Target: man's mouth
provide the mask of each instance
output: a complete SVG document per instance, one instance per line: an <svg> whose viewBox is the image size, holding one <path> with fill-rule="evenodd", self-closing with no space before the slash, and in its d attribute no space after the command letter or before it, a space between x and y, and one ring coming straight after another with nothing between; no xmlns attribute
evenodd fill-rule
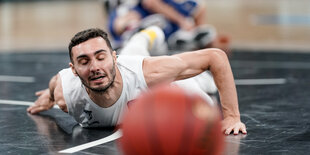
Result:
<svg viewBox="0 0 310 155"><path fill-rule="evenodd" d="M99 80L104 78L106 76L97 76L99 77L93 77L89 79L92 81Z"/></svg>

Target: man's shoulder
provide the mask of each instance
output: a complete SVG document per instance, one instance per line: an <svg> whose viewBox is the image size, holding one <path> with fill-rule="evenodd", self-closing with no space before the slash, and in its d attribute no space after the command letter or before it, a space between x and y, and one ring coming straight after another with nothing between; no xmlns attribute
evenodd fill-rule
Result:
<svg viewBox="0 0 310 155"><path fill-rule="evenodd" d="M118 55L117 57L117 61L119 62L123 62L126 61L124 62L129 61L140 61L144 59L144 58L148 56L134 55Z"/></svg>
<svg viewBox="0 0 310 155"><path fill-rule="evenodd" d="M139 86L136 87L142 87L142 88L146 87L146 83L144 78L143 69L143 61L145 57L146 56L141 56L135 55L137 56L131 56L124 55L120 56L119 56L117 60L118 67L120 71L123 78L126 79L128 83L134 84L138 84Z"/></svg>
<svg viewBox="0 0 310 155"><path fill-rule="evenodd" d="M74 75L73 74L71 68L69 67L70 68L66 68L59 71L60 76L70 74Z"/></svg>
<svg viewBox="0 0 310 155"><path fill-rule="evenodd" d="M117 57L117 62L118 66L121 66L131 70L136 70L138 68L142 68L143 61L145 57L146 56L141 56L137 55L133 56L129 55L121 55Z"/></svg>
<svg viewBox="0 0 310 155"><path fill-rule="evenodd" d="M75 76L72 71L71 68L66 68L64 69L63 69L57 73L61 76L60 77L63 89L70 88L75 89L82 86L81 81L78 76Z"/></svg>

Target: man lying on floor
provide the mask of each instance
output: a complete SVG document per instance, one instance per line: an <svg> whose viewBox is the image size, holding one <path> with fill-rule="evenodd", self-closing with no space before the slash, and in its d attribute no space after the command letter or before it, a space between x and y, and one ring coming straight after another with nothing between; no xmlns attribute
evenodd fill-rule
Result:
<svg viewBox="0 0 310 155"><path fill-rule="evenodd" d="M164 56L150 57L150 52L154 47L159 46L164 40L164 34L160 28L153 26L134 35L122 50L119 56L113 51L109 40L106 33L99 29L87 29L76 34L72 39L69 45L69 53L71 61L70 67L61 71L50 80L49 87L50 88L37 93L38 97L34 104L27 109L29 113L34 114L52 108L56 103L64 112L68 112L82 127L95 127L114 126L121 123L123 112L128 109L128 103L135 99L139 95L141 91L145 91L149 87L165 82L169 82L178 85L186 90L200 94L207 100L211 102L207 92L219 91L220 98L223 115L223 131L227 134L233 133L237 135L240 131L246 135L246 128L240 119L236 89L233 76L229 62L225 52L218 49L208 49L186 52L170 56ZM207 69L212 73L214 79L207 73Z"/></svg>

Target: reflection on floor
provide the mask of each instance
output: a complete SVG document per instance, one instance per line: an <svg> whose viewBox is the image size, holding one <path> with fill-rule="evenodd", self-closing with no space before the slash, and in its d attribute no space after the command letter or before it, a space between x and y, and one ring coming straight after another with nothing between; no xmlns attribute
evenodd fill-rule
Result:
<svg viewBox="0 0 310 155"><path fill-rule="evenodd" d="M307 154L310 150L310 133L309 112L310 92L309 81L310 77L309 66L310 54L294 54L275 52L276 53L258 51L254 53L241 51L234 51L230 59L235 78L238 80L237 87L242 121L247 125L248 134L235 136L231 135L226 137L226 154ZM114 132L114 129L83 129L75 124L73 119L58 109L54 109L37 115L29 115L26 111L27 106L18 105L0 104L0 120L1 124L0 131L0 151L5 154L54 154L61 150L69 148L105 137ZM3 79L0 82L0 100L34 101L36 97L34 95L35 91L46 88L50 77L55 74L61 69L67 67L69 58L66 52L45 52L43 53L4 53L0 54L0 66L1 76L32 77L35 81L18 82L10 81ZM76 154L120 154L116 140L108 143L100 145L84 150L76 152ZM271 79L283 79L278 83L267 82ZM246 83L245 80L253 80Z"/></svg>

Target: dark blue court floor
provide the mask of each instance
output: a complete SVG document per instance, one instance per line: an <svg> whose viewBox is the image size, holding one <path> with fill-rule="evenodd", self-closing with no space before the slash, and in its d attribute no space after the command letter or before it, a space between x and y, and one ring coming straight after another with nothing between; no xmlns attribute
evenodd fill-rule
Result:
<svg viewBox="0 0 310 155"><path fill-rule="evenodd" d="M256 51L233 51L230 60L236 81L241 115L241 119L247 126L248 135L230 135L226 137L226 154L309 154L310 150L310 63L310 54L304 53L291 53ZM22 77L33 80L17 81L14 82L14 78L7 80L0 78L0 136L0 154L58 154L58 151L94 141L105 137L113 133L115 129L111 128L89 129L84 129L76 125L72 118L58 109L53 109L42 113L38 115L33 115L27 114L26 110L27 106L6 104L4 100L12 100L16 101L33 102L36 98L35 91L46 88L48 85L49 79L61 69L67 67L69 62L69 58L66 52L60 51L58 52L53 51L41 53L0 53L0 77L10 76L15 77ZM121 153L117 146L117 141L113 141L77 152L74 154L119 154Z"/></svg>

